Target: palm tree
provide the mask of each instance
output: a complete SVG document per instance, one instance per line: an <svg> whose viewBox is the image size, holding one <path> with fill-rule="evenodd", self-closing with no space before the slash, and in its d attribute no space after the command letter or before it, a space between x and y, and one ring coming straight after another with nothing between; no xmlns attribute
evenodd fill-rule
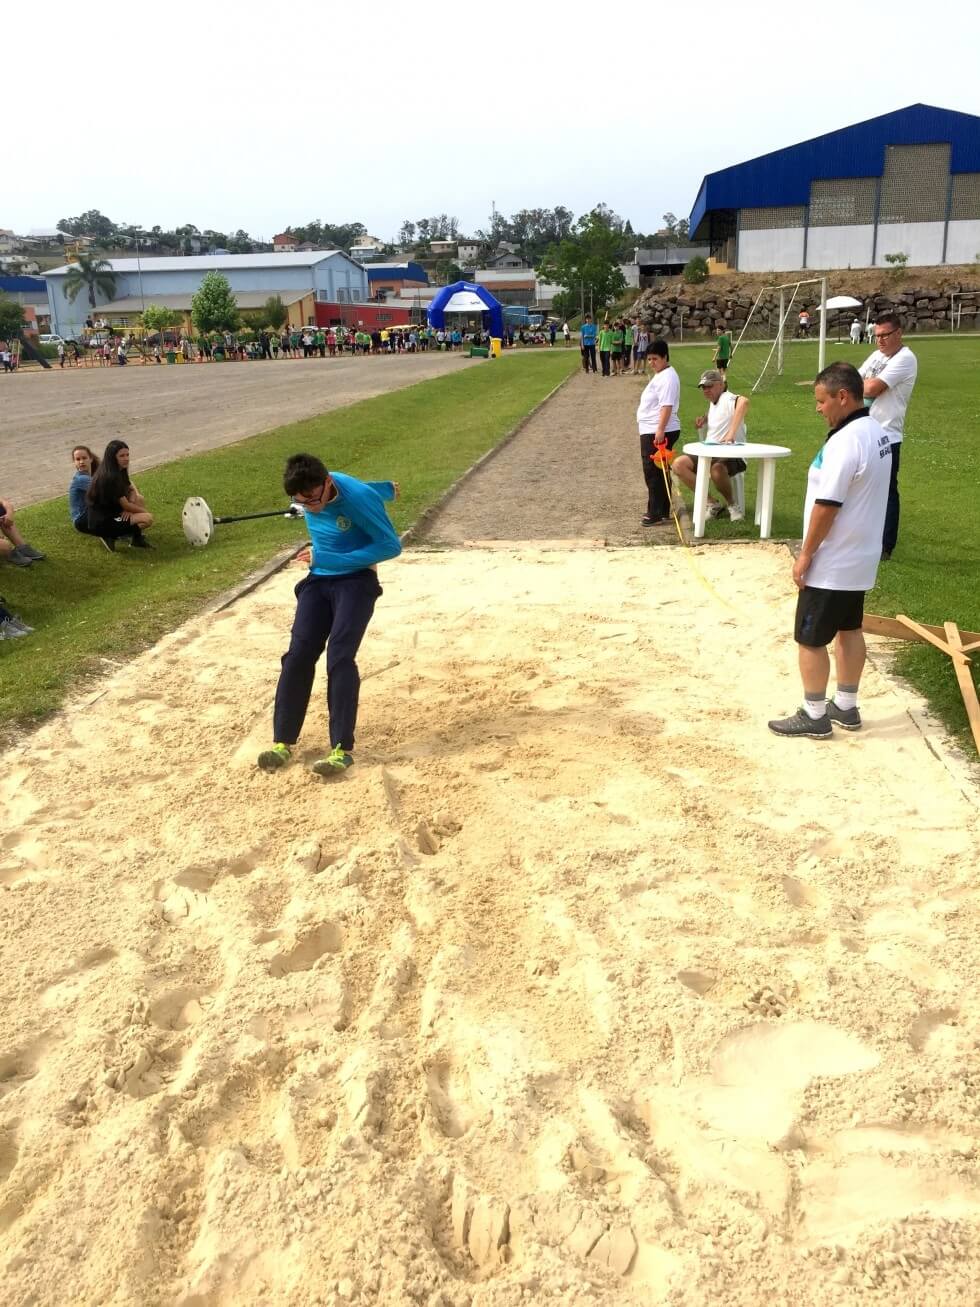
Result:
<svg viewBox="0 0 980 1307"><path fill-rule="evenodd" d="M112 300L116 289L116 280L111 263L94 255L79 253L65 278L64 291L66 298L73 303L82 289L87 289L89 303L93 311L97 307L96 292L100 292L107 299Z"/></svg>

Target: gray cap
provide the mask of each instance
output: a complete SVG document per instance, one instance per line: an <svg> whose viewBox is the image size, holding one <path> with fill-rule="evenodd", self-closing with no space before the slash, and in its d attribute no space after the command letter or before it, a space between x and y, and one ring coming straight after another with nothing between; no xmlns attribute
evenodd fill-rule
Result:
<svg viewBox="0 0 980 1307"><path fill-rule="evenodd" d="M724 378L718 369L707 369L702 373L698 383L699 388L717 384L724 384Z"/></svg>

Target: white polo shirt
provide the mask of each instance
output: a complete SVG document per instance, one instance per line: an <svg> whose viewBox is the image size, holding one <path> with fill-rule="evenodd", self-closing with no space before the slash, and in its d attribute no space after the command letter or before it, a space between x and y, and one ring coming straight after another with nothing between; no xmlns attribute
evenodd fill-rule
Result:
<svg viewBox="0 0 980 1307"><path fill-rule="evenodd" d="M875 351L858 370L863 379L880 379L888 388L872 402L869 411L872 418L888 432L892 443L901 443L907 406L917 377L917 359L908 346L904 346L889 359L879 350Z"/></svg>
<svg viewBox="0 0 980 1307"><path fill-rule="evenodd" d="M665 428L665 435L680 431L679 411L680 389L680 381L677 371L669 365L653 377L642 392L636 415L639 434L655 434L658 427L660 408L671 405L672 411Z"/></svg>
<svg viewBox="0 0 980 1307"><path fill-rule="evenodd" d="M829 532L816 551L804 584L820 589L865 592L873 588L877 576L891 468L891 436L871 416L857 412L831 433L813 460L808 473L803 532L805 540L815 503L840 506Z"/></svg>

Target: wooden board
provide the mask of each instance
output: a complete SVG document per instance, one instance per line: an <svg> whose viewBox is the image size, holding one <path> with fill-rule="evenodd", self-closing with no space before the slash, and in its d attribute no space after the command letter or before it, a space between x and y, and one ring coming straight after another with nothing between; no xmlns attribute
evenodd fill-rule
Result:
<svg viewBox="0 0 980 1307"><path fill-rule="evenodd" d="M957 679L978 753L980 753L980 703L970 671L962 656L952 660ZM962 645L961 635L954 622L946 622L943 627L948 643L952 649L959 650Z"/></svg>
<svg viewBox="0 0 980 1307"><path fill-rule="evenodd" d="M962 652L959 645L955 647L950 646L947 639L931 634L928 630L905 615L899 614L896 619L906 627L921 640L932 645L958 663L964 663L970 661Z"/></svg>
<svg viewBox="0 0 980 1307"><path fill-rule="evenodd" d="M888 618L866 613L863 620L864 633L904 639L921 640L920 636L895 618ZM960 631L960 637L965 647L963 652L969 652L972 646L980 647L980 633L976 632ZM916 624L941 640L945 639L944 628L926 623Z"/></svg>

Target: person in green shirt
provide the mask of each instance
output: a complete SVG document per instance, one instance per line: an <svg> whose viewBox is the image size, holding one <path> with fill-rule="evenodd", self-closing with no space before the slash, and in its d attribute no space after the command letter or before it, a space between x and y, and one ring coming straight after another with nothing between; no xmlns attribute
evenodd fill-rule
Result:
<svg viewBox="0 0 980 1307"><path fill-rule="evenodd" d="M623 371L635 371L633 356L634 334L633 325L628 321L624 323L623 364Z"/></svg>
<svg viewBox="0 0 980 1307"><path fill-rule="evenodd" d="M732 341L730 333L724 323L718 323L721 330L717 342L716 354L714 362L716 368L724 377L727 372L732 352Z"/></svg>
<svg viewBox="0 0 980 1307"><path fill-rule="evenodd" d="M611 341L612 375L620 375L622 371L623 343L624 336L622 320L616 320L613 325Z"/></svg>
<svg viewBox="0 0 980 1307"><path fill-rule="evenodd" d="M610 360L613 338L613 330L607 319L599 331L598 340L602 377L610 377Z"/></svg>

